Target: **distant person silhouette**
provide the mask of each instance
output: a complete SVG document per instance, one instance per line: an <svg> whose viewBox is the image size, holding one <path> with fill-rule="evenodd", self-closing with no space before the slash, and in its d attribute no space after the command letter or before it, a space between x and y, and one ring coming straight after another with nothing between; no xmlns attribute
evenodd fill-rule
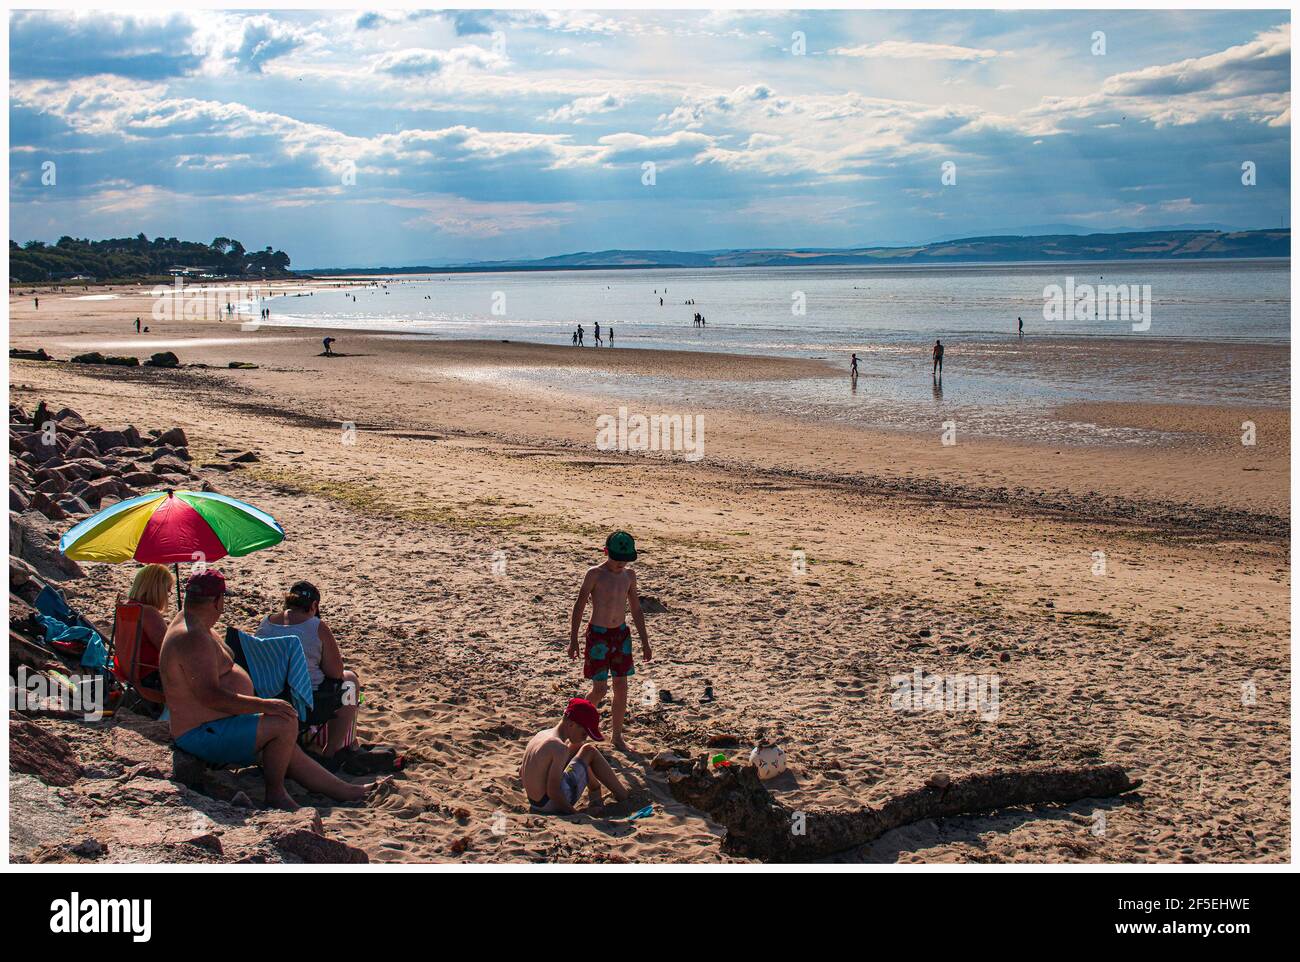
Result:
<svg viewBox="0 0 1300 962"><path fill-rule="evenodd" d="M1024 337L1024 325L1023 318L1018 317L1018 333L1020 337Z"/></svg>
<svg viewBox="0 0 1300 962"><path fill-rule="evenodd" d="M941 377L943 364L944 348L940 339L936 339L932 352L933 361L932 376L937 376Z"/></svg>
<svg viewBox="0 0 1300 962"><path fill-rule="evenodd" d="M856 379L858 376L858 359L856 353L853 353L851 357L851 368L850 370L851 378Z"/></svg>

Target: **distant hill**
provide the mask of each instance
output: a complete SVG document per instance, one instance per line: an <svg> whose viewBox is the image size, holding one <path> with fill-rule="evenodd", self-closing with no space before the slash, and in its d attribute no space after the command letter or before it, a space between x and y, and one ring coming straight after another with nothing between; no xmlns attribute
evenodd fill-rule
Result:
<svg viewBox="0 0 1300 962"><path fill-rule="evenodd" d="M902 247L747 249L691 252L664 250L611 250L573 253L532 260L509 260L392 268L335 268L304 271L311 274L464 272L518 270L566 270L835 265L884 266L1009 262L1149 260L1192 260L1234 258L1286 258L1290 256L1289 228L1243 231L1189 230L1138 231L1117 233L980 236Z"/></svg>

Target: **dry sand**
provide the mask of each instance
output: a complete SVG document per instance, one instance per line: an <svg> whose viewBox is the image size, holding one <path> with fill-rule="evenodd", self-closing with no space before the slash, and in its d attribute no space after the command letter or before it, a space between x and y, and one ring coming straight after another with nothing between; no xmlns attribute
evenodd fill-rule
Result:
<svg viewBox="0 0 1300 962"><path fill-rule="evenodd" d="M11 362L12 399L72 406L91 421L181 424L200 463L222 446L255 449L262 461L236 473L208 475L221 490L270 510L289 532L281 547L221 563L237 590L230 617L247 628L299 577L322 586L325 615L363 681L362 739L400 745L413 761L393 795L369 810L321 807L326 826L379 861L480 860L719 861L717 824L674 802L648 758L669 745L700 751L711 734L779 738L792 767L773 787L794 807L872 803L929 777L1035 762L1117 762L1146 781L1139 798L929 822L891 833L847 861L1286 861L1289 857L1289 425L1286 411L1078 405L1067 416L1137 426L1154 422L1178 437L1160 448L1087 448L924 437L709 408L705 459L596 451L594 418L617 405L581 394L521 387L493 373L519 366L580 365L708 379L724 361L728 377L819 377L808 362L633 351L402 339L340 332L343 358L317 358L322 332L269 329L241 334L237 324L151 323L150 341L186 343L125 350L105 342L147 343L129 332L148 296L84 302L46 294L37 313L28 298L12 299L11 346L44 347L58 358L90 348L143 355L162 348L223 369L150 370ZM657 811L635 823L531 816L514 775L524 740L586 686L565 653L569 607L582 572L615 526L638 535L642 591L668 606L648 619L657 657L634 678L629 738L638 754L613 757L619 771ZM999 713L892 711L892 677L917 671L997 677ZM128 570L97 565L70 593L102 611L128 581ZM1256 420L1260 443L1243 448L1238 425ZM807 574L792 573L793 551L806 553ZM234 359L261 364L258 370L224 370ZM356 444L346 444L341 422L356 423ZM662 688L682 704L654 704ZM718 701L699 703L708 682Z"/></svg>

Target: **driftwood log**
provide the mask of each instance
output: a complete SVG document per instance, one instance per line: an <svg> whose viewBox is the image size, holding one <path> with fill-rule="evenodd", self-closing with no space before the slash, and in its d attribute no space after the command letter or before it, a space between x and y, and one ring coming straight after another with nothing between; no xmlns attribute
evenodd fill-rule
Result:
<svg viewBox="0 0 1300 962"><path fill-rule="evenodd" d="M1056 767L1003 770L948 779L940 775L924 787L889 798L881 804L848 811L827 809L793 810L774 799L751 766L739 765L710 770L703 758L688 772L680 768L670 776L670 790L676 800L704 811L727 829L721 848L727 854L773 862L804 862L862 846L891 830L923 820L983 812L1006 807L1053 803L1064 804L1087 798L1113 797L1140 787L1141 779L1132 780L1120 766Z"/></svg>

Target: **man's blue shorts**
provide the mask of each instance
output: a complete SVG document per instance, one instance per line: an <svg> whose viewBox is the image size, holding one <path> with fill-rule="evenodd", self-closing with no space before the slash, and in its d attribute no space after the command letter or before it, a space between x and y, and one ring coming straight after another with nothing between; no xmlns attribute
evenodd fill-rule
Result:
<svg viewBox="0 0 1300 962"><path fill-rule="evenodd" d="M262 717L260 713L218 718L198 725L175 739L175 744L184 750L213 764L224 765L230 764L251 765L257 761L256 736L259 722Z"/></svg>

